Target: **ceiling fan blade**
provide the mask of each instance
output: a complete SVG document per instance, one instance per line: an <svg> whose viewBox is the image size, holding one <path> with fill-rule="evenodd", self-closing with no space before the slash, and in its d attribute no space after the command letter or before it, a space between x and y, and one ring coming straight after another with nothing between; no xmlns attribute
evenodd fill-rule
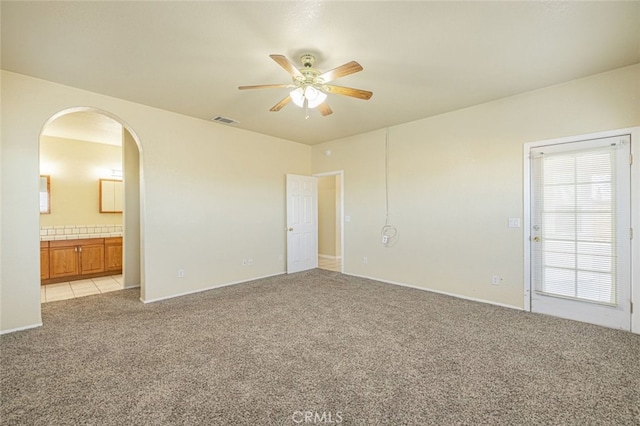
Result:
<svg viewBox="0 0 640 426"><path fill-rule="evenodd" d="M322 116L326 116L332 114L332 112L333 112L329 106L326 102L323 102L317 107Z"/></svg>
<svg viewBox="0 0 640 426"><path fill-rule="evenodd" d="M294 77L305 78L302 74L285 56L273 54L269 56L276 62L292 76Z"/></svg>
<svg viewBox="0 0 640 426"><path fill-rule="evenodd" d="M272 88L283 88L291 86L288 84L269 84L267 85L259 85L239 86L238 89L241 90L255 89Z"/></svg>
<svg viewBox="0 0 640 426"><path fill-rule="evenodd" d="M270 109L270 111L275 112L279 111L285 106L292 101L291 97L288 95Z"/></svg>
<svg viewBox="0 0 640 426"><path fill-rule="evenodd" d="M363 70L362 66L356 61L351 61L336 68L332 70L326 72L317 77L321 78L325 83Z"/></svg>
<svg viewBox="0 0 640 426"><path fill-rule="evenodd" d="M333 85L324 85L322 88L326 93L343 95L353 97L360 99L367 100L371 98L373 94L372 92L364 90L346 87L337 86Z"/></svg>

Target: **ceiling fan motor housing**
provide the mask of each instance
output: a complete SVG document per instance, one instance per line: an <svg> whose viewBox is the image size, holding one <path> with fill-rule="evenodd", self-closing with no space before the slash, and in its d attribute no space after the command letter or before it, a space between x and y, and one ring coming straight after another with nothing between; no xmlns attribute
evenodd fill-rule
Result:
<svg viewBox="0 0 640 426"><path fill-rule="evenodd" d="M315 61L315 57L313 55L309 54L304 54L300 59L302 63L305 68L311 68L313 65Z"/></svg>
<svg viewBox="0 0 640 426"><path fill-rule="evenodd" d="M321 86L323 83L322 79L318 79L318 76L322 73L316 69L312 68L312 66L315 61L315 57L310 54L306 54L300 57L303 68L298 69L302 75L302 77L298 76L293 78L294 84L298 87L314 86L319 90L323 89Z"/></svg>

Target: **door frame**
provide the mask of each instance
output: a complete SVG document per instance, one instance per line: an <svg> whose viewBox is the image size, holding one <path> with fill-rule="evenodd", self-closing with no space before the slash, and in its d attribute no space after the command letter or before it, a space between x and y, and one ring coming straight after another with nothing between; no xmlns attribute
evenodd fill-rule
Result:
<svg viewBox="0 0 640 426"><path fill-rule="evenodd" d="M531 252L530 248L531 226L531 171L529 153L531 149L546 145L577 142L592 139L598 139L626 135L631 135L631 153L633 160L631 168L631 192L630 196L631 216L631 227L635 230L635 235L631 242L631 278L630 289L633 308L631 315L631 331L640 335L640 185L633 182L640 182L640 173L638 163L640 159L640 127L635 127L578 135L523 143L523 216L524 292L523 306L525 311L531 311L531 269L530 260Z"/></svg>
<svg viewBox="0 0 640 426"><path fill-rule="evenodd" d="M334 171L313 174L312 176L316 177L339 176L340 186L340 191L339 195L340 199L340 208L339 212L340 222L340 239L341 261L341 265L340 272L344 273L345 258L344 241L345 243L344 232L345 228L344 223L345 223L344 218L344 170L338 170Z"/></svg>

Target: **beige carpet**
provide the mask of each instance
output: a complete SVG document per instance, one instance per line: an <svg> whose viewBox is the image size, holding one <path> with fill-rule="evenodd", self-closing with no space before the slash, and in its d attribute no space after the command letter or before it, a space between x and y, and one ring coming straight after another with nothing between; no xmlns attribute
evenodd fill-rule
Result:
<svg viewBox="0 0 640 426"><path fill-rule="evenodd" d="M314 269L308 272L265 279L147 305L140 304L137 291L129 290L42 305L44 327L1 336L1 425L294 425L298 424L399 425L506 424L640 425L640 336L586 324L522 312Z"/></svg>

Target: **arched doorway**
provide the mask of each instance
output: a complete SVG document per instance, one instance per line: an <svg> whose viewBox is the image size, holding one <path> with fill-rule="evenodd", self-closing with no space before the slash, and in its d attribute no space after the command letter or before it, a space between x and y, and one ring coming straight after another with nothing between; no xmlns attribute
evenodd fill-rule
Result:
<svg viewBox="0 0 640 426"><path fill-rule="evenodd" d="M53 273L42 281L48 283L64 282L66 273L76 284L65 288L63 284L57 288L71 293L58 292L57 300L99 293L117 289L139 287L144 290L141 231L142 227L141 178L142 151L139 139L131 128L119 118L105 111L94 108L79 107L66 109L53 115L42 128L40 135L40 173L47 176L51 191L49 198L51 209L49 213L41 214L41 274ZM60 267L59 258L77 259L78 265ZM41 290L41 301L47 301L46 292ZM108 206L110 198L115 202Z"/></svg>

